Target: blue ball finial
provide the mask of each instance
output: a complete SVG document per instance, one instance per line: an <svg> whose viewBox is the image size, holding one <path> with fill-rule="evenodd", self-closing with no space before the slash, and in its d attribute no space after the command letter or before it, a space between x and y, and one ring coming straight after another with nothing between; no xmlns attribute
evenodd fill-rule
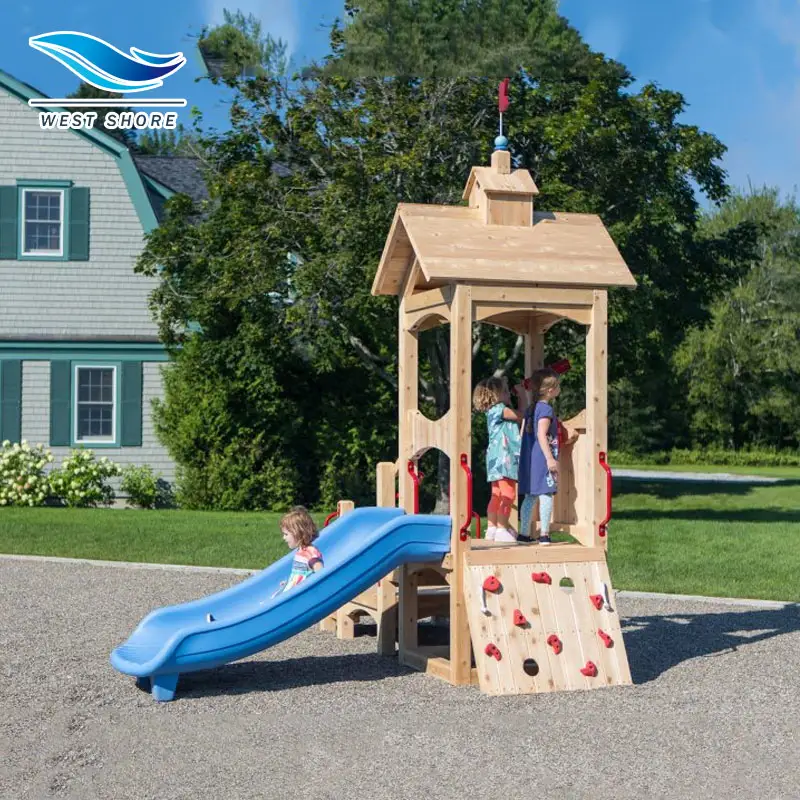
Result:
<svg viewBox="0 0 800 800"><path fill-rule="evenodd" d="M508 140L505 136L499 135L501 136L496 137L494 141L495 149L498 150L508 150Z"/></svg>

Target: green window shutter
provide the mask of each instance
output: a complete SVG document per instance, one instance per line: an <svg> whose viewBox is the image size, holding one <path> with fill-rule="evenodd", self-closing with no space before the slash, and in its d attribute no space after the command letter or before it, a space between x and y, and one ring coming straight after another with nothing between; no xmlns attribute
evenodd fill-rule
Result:
<svg viewBox="0 0 800 800"><path fill-rule="evenodd" d="M13 442L21 442L21 409L22 387L22 360L5 360L0 362L0 441L8 439Z"/></svg>
<svg viewBox="0 0 800 800"><path fill-rule="evenodd" d="M13 260L17 259L18 255L19 227L18 212L18 190L16 186L0 186L0 259Z"/></svg>
<svg viewBox="0 0 800 800"><path fill-rule="evenodd" d="M79 187L70 190L69 211L69 261L85 261L89 259L89 213L90 209L89 198L89 188Z"/></svg>
<svg viewBox="0 0 800 800"><path fill-rule="evenodd" d="M121 385L121 446L140 447L142 443L142 405L143 387L142 362L124 362L122 366Z"/></svg>
<svg viewBox="0 0 800 800"><path fill-rule="evenodd" d="M50 386L50 446L71 446L71 364L70 360L51 361Z"/></svg>

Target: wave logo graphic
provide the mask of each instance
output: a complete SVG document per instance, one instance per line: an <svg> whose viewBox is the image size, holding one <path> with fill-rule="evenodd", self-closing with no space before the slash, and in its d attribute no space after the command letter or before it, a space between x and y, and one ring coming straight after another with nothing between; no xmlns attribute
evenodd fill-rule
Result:
<svg viewBox="0 0 800 800"><path fill-rule="evenodd" d="M121 94L147 91L161 87L165 78L173 74L185 65L186 59L181 52L170 54L157 54L130 47L130 56L96 36L72 31L57 31L29 37L30 46L53 58L75 74L83 81L101 89Z"/></svg>

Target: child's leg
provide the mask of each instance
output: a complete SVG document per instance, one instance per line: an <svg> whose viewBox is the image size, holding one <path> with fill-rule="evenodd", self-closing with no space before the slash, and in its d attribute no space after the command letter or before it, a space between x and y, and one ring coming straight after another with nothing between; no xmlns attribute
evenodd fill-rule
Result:
<svg viewBox="0 0 800 800"><path fill-rule="evenodd" d="M520 512L520 523L519 536L525 538L530 537L530 527L532 514L536 499L536 496L532 495L525 495Z"/></svg>
<svg viewBox="0 0 800 800"><path fill-rule="evenodd" d="M540 540L549 541L549 533L553 510L554 502L554 495L550 494L544 494L539 496L540 522L541 526L540 533Z"/></svg>
<svg viewBox="0 0 800 800"><path fill-rule="evenodd" d="M498 522L498 511L500 507L501 495L498 481L493 481L491 484L491 497L487 509L488 524L492 527L496 527Z"/></svg>
<svg viewBox="0 0 800 800"><path fill-rule="evenodd" d="M516 495L516 482L508 478L504 478L498 481L499 501L497 515L497 525L501 528L508 528L513 502Z"/></svg>

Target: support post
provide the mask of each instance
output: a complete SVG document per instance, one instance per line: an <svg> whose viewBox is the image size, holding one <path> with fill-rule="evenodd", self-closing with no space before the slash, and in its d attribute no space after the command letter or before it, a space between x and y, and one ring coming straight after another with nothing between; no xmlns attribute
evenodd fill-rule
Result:
<svg viewBox="0 0 800 800"><path fill-rule="evenodd" d="M377 587L377 650L380 655L391 656L395 655L395 643L397 639L398 625L398 611L397 582L399 578L399 571L393 571L380 580ZM377 507L395 507L395 477L396 471L395 464L388 462L382 462L377 465L376 497Z"/></svg>
<svg viewBox="0 0 800 800"><path fill-rule="evenodd" d="M453 569L450 585L450 682L455 685L469 684L471 677L471 644L464 589L464 552L470 548L470 541L460 541L460 530L465 523L472 523L467 517L467 476L460 463L461 454L466 453L468 463L471 467L472 304L471 287L459 284L455 290L451 311L450 366L450 435L449 442L450 474L450 511L453 524L451 534L451 553Z"/></svg>
<svg viewBox="0 0 800 800"><path fill-rule="evenodd" d="M607 452L607 290L595 290L590 325L587 332L586 345L586 412L589 479L587 483L588 493L583 506L586 520L591 526L588 536L581 538L581 544L607 549L607 537L600 537L598 531L600 522L604 519L606 507L606 475L599 462L599 452Z"/></svg>

